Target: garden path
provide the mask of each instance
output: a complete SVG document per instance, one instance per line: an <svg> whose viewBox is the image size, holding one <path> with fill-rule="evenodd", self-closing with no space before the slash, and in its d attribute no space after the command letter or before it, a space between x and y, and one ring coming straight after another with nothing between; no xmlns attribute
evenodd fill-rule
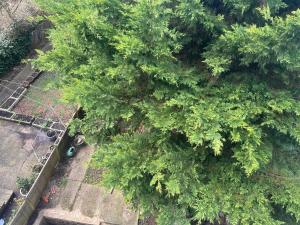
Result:
<svg viewBox="0 0 300 225"><path fill-rule="evenodd" d="M138 225L138 213L134 212L127 206L121 193L116 190L112 192L97 184L89 184L84 181L88 170L88 165L94 150L94 148L90 146L86 146L81 148L75 157L71 161L69 166L66 170L70 172L66 175L62 175L66 183L63 187L59 187L57 184L60 178L56 178L50 182L49 186L45 193L48 193L51 189L51 187L56 186L57 190L55 194L51 196L48 203L43 203L39 216L33 225L38 225L43 217L49 218L53 220L64 221L96 225L114 224L115 225Z"/></svg>

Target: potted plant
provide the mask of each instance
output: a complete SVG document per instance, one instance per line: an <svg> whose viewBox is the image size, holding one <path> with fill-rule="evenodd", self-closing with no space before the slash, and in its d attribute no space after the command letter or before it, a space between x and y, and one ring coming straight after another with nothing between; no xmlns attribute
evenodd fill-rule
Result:
<svg viewBox="0 0 300 225"><path fill-rule="evenodd" d="M16 180L17 186L20 190L20 195L24 197L26 197L31 187L35 180L35 176L32 175L31 177L27 178L17 177L17 182Z"/></svg>
<svg viewBox="0 0 300 225"><path fill-rule="evenodd" d="M32 168L32 172L35 173L39 173L42 169L44 165L42 163L39 163L35 164Z"/></svg>

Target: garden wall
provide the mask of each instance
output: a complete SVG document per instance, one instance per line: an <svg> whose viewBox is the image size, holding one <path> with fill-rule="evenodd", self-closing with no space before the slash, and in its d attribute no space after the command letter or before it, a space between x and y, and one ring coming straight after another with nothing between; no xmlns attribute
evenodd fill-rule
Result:
<svg viewBox="0 0 300 225"><path fill-rule="evenodd" d="M32 31L31 36L31 48L34 49L38 48L39 47L47 42L47 30L51 27L51 23L48 21L46 21L40 24Z"/></svg>
<svg viewBox="0 0 300 225"><path fill-rule="evenodd" d="M43 192L47 185L51 177L56 166L62 158L65 152L65 150L71 139L66 131L65 132L56 148L53 151L47 160L44 166L31 188L24 202L16 214L14 218L11 223L11 225L26 225L30 217L34 211L39 202Z"/></svg>

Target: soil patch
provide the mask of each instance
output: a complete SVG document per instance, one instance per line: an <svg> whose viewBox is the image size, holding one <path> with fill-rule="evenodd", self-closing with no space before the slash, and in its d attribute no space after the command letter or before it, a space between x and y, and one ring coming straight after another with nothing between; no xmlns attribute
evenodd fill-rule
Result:
<svg viewBox="0 0 300 225"><path fill-rule="evenodd" d="M55 75L48 73L44 73L31 85L28 91L14 109L15 112L22 114L31 115L36 117L45 118L49 119L53 121L57 121L65 123L68 123L71 118L76 110L75 106L67 104L61 101L62 96L62 92L59 90L49 86L53 79L55 79ZM61 129L60 124L57 124L58 128Z"/></svg>
<svg viewBox="0 0 300 225"><path fill-rule="evenodd" d="M155 221L155 218L152 216L146 218L142 220L140 220L138 221L138 225L157 225Z"/></svg>
<svg viewBox="0 0 300 225"><path fill-rule="evenodd" d="M91 184L99 184L101 180L102 176L102 175L104 171L103 169L95 168L93 168L90 164L86 172L85 177L83 181L84 183Z"/></svg>

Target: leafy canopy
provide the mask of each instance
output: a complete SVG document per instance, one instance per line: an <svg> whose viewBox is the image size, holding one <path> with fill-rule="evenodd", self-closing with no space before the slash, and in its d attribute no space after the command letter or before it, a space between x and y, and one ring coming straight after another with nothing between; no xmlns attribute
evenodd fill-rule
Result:
<svg viewBox="0 0 300 225"><path fill-rule="evenodd" d="M90 143L96 143L99 147L93 158L97 166L106 168L104 183L122 190L126 198L145 215L154 214L159 225L188 224L209 221L227 220L233 225L276 225L300 219L300 187L299 183L300 167L300 106L299 102L300 42L300 4L290 0L265 0L261 1L227 0L184 0L180 1L162 0L37 0L41 7L49 13L48 19L55 25L49 34L53 49L45 54L41 54L37 62L41 69L52 71L61 74L59 84L64 90L65 98L82 106L86 113L84 119L74 121L73 126L79 128L89 139Z"/></svg>

